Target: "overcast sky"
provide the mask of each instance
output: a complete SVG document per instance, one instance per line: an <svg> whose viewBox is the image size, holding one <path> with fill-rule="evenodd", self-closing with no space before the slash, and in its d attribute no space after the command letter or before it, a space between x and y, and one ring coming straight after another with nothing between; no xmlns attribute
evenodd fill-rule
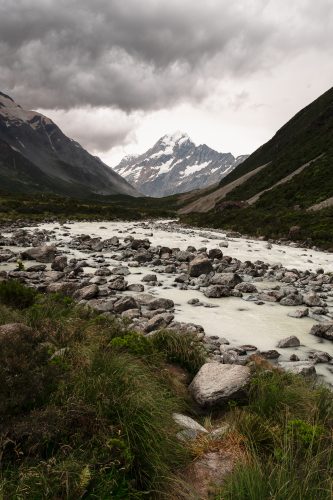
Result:
<svg viewBox="0 0 333 500"><path fill-rule="evenodd" d="M125 154L143 152L161 136L179 130L187 132L196 143L205 143L219 151L237 154L250 153L267 140L296 112L333 85L333 0L327 0L30 0L0 0L0 90L9 94L24 107L41 111L51 118L70 136L112 166Z"/></svg>

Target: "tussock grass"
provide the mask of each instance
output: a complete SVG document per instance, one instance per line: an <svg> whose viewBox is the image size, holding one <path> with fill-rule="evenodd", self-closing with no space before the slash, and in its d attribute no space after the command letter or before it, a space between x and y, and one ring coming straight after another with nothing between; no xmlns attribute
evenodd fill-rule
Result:
<svg viewBox="0 0 333 500"><path fill-rule="evenodd" d="M76 499L81 498L185 498L182 486L175 471L189 459L189 453L176 437L177 427L172 418L172 413L183 411L186 403L177 392L171 376L167 377L169 352L174 353L178 350L177 358L180 364L185 364L194 370L199 357L194 354L196 347L192 336L182 336L181 347L173 339L167 352L162 352L168 333L163 333L164 345L129 331L125 324L119 320L100 315L89 308L76 306L69 298L58 295L38 295L31 306L20 310L0 304L0 323L19 322L30 327L27 339L15 335L10 346L12 355L8 356L8 345L1 360L0 386L4 387L10 372L14 380L20 380L20 389L14 384L7 388L7 400L25 397L22 404L2 409L2 426L0 434L0 490L3 498L41 499L48 498ZM15 362L15 353L21 352L25 345L20 364ZM194 349L191 355L184 354L186 345Z"/></svg>
<svg viewBox="0 0 333 500"><path fill-rule="evenodd" d="M322 499L328 500L332 498L333 446L332 432L333 414L333 394L328 388L309 381L299 376L258 367L250 388L248 406L232 409L227 417L237 431L243 436L247 451L247 456L229 477L225 485L216 498L221 499L249 499L253 500L271 498L279 500Z"/></svg>

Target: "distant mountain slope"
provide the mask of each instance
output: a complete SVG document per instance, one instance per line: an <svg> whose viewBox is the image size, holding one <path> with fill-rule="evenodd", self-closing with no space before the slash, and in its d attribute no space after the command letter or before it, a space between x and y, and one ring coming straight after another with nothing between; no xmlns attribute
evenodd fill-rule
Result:
<svg viewBox="0 0 333 500"><path fill-rule="evenodd" d="M317 240L333 241L333 209L332 205L333 185L333 87L298 113L277 132L272 139L262 146L244 161L239 167L223 178L219 185L209 192L197 192L183 201L180 212L184 214L202 213L192 217L199 224L213 224L217 227L231 227L251 233L279 236L288 236L288 224L297 224L300 237L311 234ZM304 227L311 222L313 228L312 233Z"/></svg>
<svg viewBox="0 0 333 500"><path fill-rule="evenodd" d="M0 178L2 186L6 186L13 192L31 192L48 191L58 194L79 196L125 194L133 196L140 195L131 185L98 158L91 155L75 141L66 137L60 129L48 118L37 112L24 110L8 96L0 92Z"/></svg>
<svg viewBox="0 0 333 500"><path fill-rule="evenodd" d="M246 159L246 155L236 158L230 153L220 153L210 148L205 144L196 146L186 134L179 132L172 135L165 135L150 149L142 155L126 157L113 169L125 178L141 192L149 196L161 197L205 187L220 181L226 175L230 172L240 163Z"/></svg>

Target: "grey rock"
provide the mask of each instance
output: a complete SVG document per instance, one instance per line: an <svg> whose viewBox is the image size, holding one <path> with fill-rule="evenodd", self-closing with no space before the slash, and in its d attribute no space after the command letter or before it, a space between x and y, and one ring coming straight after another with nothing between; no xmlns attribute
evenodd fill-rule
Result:
<svg viewBox="0 0 333 500"><path fill-rule="evenodd" d="M34 260L44 263L52 263L56 255L56 251L57 251L56 247L53 245L49 245L51 246L43 245L45 246L32 247L34 248L27 249L22 252L22 257L23 259Z"/></svg>
<svg viewBox="0 0 333 500"><path fill-rule="evenodd" d="M280 367L286 371L296 374L306 376L314 375L316 374L316 370L314 364L310 362L304 361L298 361L296 362L280 362L278 363Z"/></svg>
<svg viewBox="0 0 333 500"><path fill-rule="evenodd" d="M84 300L88 300L92 299L98 295L99 289L97 285L95 284L91 284L76 291L73 295L74 298L79 301Z"/></svg>
<svg viewBox="0 0 333 500"><path fill-rule="evenodd" d="M192 277L198 277L203 274L208 274L213 271L213 269L211 261L206 257L202 255L200 255L196 257L189 263L189 275Z"/></svg>
<svg viewBox="0 0 333 500"><path fill-rule="evenodd" d="M174 307L174 303L171 299L161 298L156 298L154 299L149 301L146 305L149 310L164 309L171 309Z"/></svg>
<svg viewBox="0 0 333 500"><path fill-rule="evenodd" d="M282 348L296 347L300 346L300 342L298 338L295 336L289 336L289 337L282 339L278 342L277 347Z"/></svg>
<svg viewBox="0 0 333 500"><path fill-rule="evenodd" d="M305 308L303 309L298 309L295 311L288 313L288 316L295 318L300 318L307 317L309 314L309 309Z"/></svg>
<svg viewBox="0 0 333 500"><path fill-rule="evenodd" d="M234 287L242 282L242 280L240 276L236 273L232 273L226 272L228 273L219 273L214 275L210 281L212 285L219 285L226 286L230 288L234 288Z"/></svg>
<svg viewBox="0 0 333 500"><path fill-rule="evenodd" d="M224 364L214 362L204 364L195 377L189 387L189 390L196 402L203 407L213 407L224 403L231 399L236 400L244 397L244 393L250 380L250 370L247 366Z"/></svg>
<svg viewBox="0 0 333 500"><path fill-rule="evenodd" d="M136 301L133 297L127 296L129 297L125 296L120 298L114 303L114 311L117 313L121 313L124 311L131 309L138 309L138 305Z"/></svg>
<svg viewBox="0 0 333 500"><path fill-rule="evenodd" d="M67 266L67 257L65 256L56 256L53 261L51 265L51 267L53 270L60 271L64 271Z"/></svg>
<svg viewBox="0 0 333 500"><path fill-rule="evenodd" d="M203 293L208 298L215 298L228 297L232 294L229 288L225 286L219 285L211 285L206 288Z"/></svg>
<svg viewBox="0 0 333 500"><path fill-rule="evenodd" d="M309 333L318 337L333 341L333 322L327 322L329 323L324 323L316 325L313 325Z"/></svg>
<svg viewBox="0 0 333 500"><path fill-rule="evenodd" d="M136 292L143 292L144 290L144 285L140 284L130 284L127 286L127 290L129 291Z"/></svg>

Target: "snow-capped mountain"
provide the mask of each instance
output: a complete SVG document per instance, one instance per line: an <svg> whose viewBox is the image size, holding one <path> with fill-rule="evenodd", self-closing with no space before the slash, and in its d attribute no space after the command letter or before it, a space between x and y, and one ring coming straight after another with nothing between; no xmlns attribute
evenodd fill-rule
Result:
<svg viewBox="0 0 333 500"><path fill-rule="evenodd" d="M25 110L6 94L0 92L0 183L1 189L13 192L50 192L72 196L88 197L95 194L101 195L124 194L135 196L140 195L130 184L100 160L83 149L79 143L65 136L58 126L45 116L37 112Z"/></svg>
<svg viewBox="0 0 333 500"><path fill-rule="evenodd" d="M230 153L220 153L210 148L204 144L197 146L193 143L187 134L180 132L164 136L150 149L146 153L135 156L127 156L113 169L146 196L161 197L205 187L220 181L226 175L230 172L240 163L246 159L247 155L240 156L236 158Z"/></svg>

